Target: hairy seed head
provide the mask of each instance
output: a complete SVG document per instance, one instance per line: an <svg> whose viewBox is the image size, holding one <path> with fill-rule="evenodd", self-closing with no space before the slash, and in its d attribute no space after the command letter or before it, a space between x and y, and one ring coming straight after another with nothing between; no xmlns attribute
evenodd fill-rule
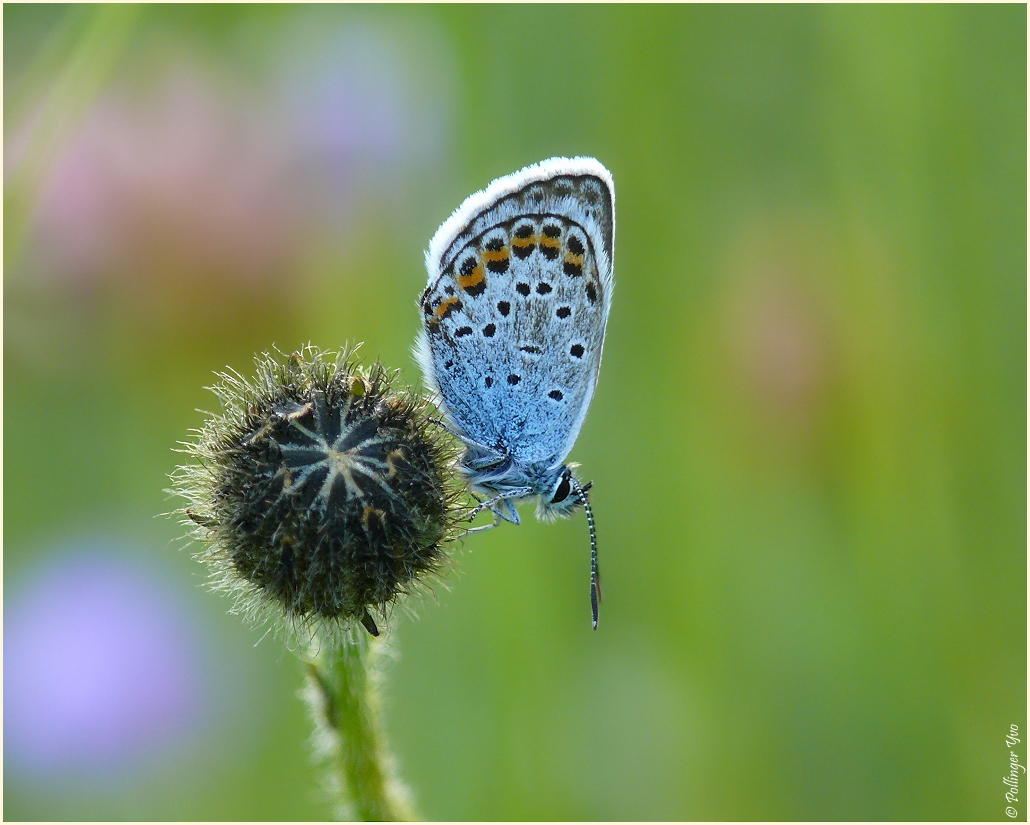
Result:
<svg viewBox="0 0 1030 825"><path fill-rule="evenodd" d="M173 492L188 501L179 511L193 538L204 546L195 556L211 567L216 586L235 595L238 609L252 618L277 617L279 625L294 633L302 629L345 630L358 620L373 634L378 632L370 610L383 616L389 605L439 571L447 557L442 547L454 537L464 498L454 469L455 447L452 438L430 418L435 408L414 394L397 390L381 364L361 368L352 349L336 355L308 347L287 357L259 356L254 381L227 372L213 389L221 401L222 413L210 417L183 450L197 460L173 473Z"/></svg>

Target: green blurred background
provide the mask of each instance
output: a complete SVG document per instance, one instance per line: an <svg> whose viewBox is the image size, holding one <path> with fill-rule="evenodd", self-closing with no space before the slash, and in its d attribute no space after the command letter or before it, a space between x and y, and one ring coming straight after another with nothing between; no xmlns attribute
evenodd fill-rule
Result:
<svg viewBox="0 0 1030 825"><path fill-rule="evenodd" d="M416 383L411 355L428 238L464 197L494 178L551 155L596 155L613 173L617 188L617 284L598 392L572 457L593 482L606 596L600 631L590 632L586 520L506 527L467 541L450 582L411 619L400 615L387 699L390 738L423 817L438 819L1004 819L1009 725L1026 728L1026 6L718 6L92 7L4 5L4 333L5 819L323 819L330 815L308 757L299 663L274 640L230 617L162 514L174 447L216 402L203 388L227 364L248 374L256 350L357 341Z"/></svg>

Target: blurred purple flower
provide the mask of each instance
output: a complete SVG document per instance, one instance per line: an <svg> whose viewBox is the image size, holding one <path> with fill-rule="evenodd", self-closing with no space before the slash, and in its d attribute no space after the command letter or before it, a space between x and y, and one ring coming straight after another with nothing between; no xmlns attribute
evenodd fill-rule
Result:
<svg viewBox="0 0 1030 825"><path fill-rule="evenodd" d="M403 33L357 22L314 33L312 21L303 21L294 36L294 44L282 57L284 107L291 115L292 130L301 149L317 150L329 164L345 165L372 164L385 171L435 157L443 150L449 90L440 77L447 70L431 57L431 32L424 32L417 41Z"/></svg>
<svg viewBox="0 0 1030 825"><path fill-rule="evenodd" d="M391 53L390 44L377 37L368 38L368 33L351 29L339 32L323 51L305 54L306 62L296 66L290 80L288 97L290 108L298 117L293 126L300 144L317 148L330 161L355 163L363 159L380 163L398 162L405 142L405 80L403 68Z"/></svg>
<svg viewBox="0 0 1030 825"><path fill-rule="evenodd" d="M299 169L314 191L319 191L334 219L348 221L355 206L384 197L394 197L418 187L416 181L441 163L446 148L455 73L446 56L451 52L441 33L428 23L416 29L359 19L329 20L320 8L299 18L290 31L283 33L273 72L280 86L275 105L297 154Z"/></svg>
<svg viewBox="0 0 1030 825"><path fill-rule="evenodd" d="M56 773L88 774L123 772L139 760L184 742L204 714L206 702L200 671L202 652L186 608L155 572L112 549L110 542L85 542L50 558L13 586L8 585L4 614L4 767L46 778Z"/></svg>

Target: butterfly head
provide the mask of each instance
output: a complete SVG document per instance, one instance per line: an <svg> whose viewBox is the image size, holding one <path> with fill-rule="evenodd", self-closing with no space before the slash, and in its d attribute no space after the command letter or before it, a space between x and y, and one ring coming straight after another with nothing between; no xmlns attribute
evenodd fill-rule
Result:
<svg viewBox="0 0 1030 825"><path fill-rule="evenodd" d="M544 491L538 500L537 511L537 517L542 520L548 521L558 518L566 518L571 516L580 505L589 506L586 492L591 488L591 483L583 485L576 478L571 468L567 466L558 467L555 475L543 489Z"/></svg>

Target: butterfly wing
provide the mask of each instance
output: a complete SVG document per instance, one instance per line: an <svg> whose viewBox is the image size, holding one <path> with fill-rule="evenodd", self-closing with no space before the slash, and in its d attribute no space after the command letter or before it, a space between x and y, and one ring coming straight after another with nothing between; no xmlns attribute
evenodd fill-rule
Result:
<svg viewBox="0 0 1030 825"><path fill-rule="evenodd" d="M454 427L465 438L527 465L560 465L572 448L586 414L597 379L613 285L614 191L611 175L597 160L554 158L500 179L468 199L434 235L427 257L429 283L421 299L424 326L417 349L427 383L437 390Z"/></svg>

